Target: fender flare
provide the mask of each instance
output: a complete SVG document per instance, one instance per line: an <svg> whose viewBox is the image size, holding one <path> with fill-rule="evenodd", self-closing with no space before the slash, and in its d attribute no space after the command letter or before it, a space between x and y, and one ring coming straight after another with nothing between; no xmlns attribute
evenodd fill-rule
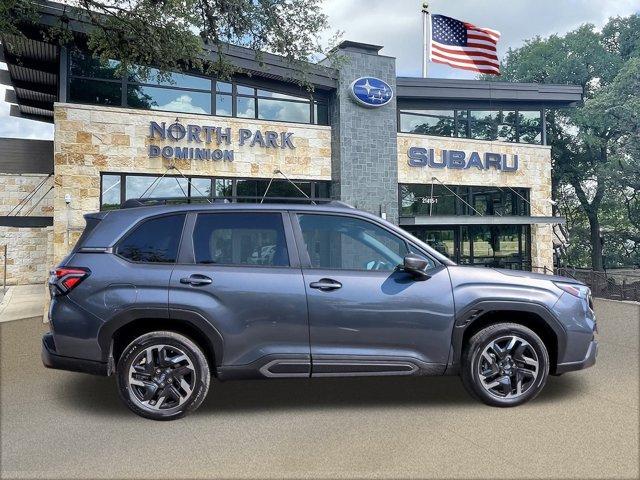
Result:
<svg viewBox="0 0 640 480"><path fill-rule="evenodd" d="M546 325L552 329L557 338L557 357L561 359L566 348L567 332L565 327L551 311L544 304L513 300L479 300L464 307L456 316L452 333L451 352L449 366L453 371L457 371L461 362L464 333L470 326L481 319L486 314L491 312L508 311L512 311L530 313L534 314L542 318Z"/></svg>
<svg viewBox="0 0 640 480"><path fill-rule="evenodd" d="M119 312L101 327L98 333L98 341L102 354L103 361L108 361L111 354L113 337L115 333L123 327L135 321L147 319L155 319L182 322L201 332L209 343L208 348L212 349L217 366L221 365L224 352L224 344L223 337L215 326L202 315L195 311L183 309L153 308L143 307L132 307Z"/></svg>

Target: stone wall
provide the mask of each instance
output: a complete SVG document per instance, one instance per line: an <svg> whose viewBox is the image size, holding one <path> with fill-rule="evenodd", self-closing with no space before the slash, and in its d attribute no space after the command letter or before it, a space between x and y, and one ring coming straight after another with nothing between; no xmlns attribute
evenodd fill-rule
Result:
<svg viewBox="0 0 640 480"><path fill-rule="evenodd" d="M396 150L397 113L395 96L387 105L376 108L367 108L357 104L351 97L349 90L350 84L361 76L370 76L378 78L389 84L394 91L396 86L395 58L341 48L336 54L342 56L338 88L330 109L331 123L333 129L332 150L333 196L360 209L379 215L384 212L388 220L397 223L398 219L397 168L395 160Z"/></svg>
<svg viewBox="0 0 640 480"><path fill-rule="evenodd" d="M53 216L53 193L49 190L53 185L53 177L48 177L48 175L34 174L6 174L0 173L0 216L7 215L13 210L12 216L16 213L17 209L13 209L44 181L44 183L38 190L21 208L19 215L42 216Z"/></svg>
<svg viewBox="0 0 640 480"><path fill-rule="evenodd" d="M431 184L433 176L446 185L473 185L480 186L521 187L530 189L531 216L552 216L551 193L551 146L546 146L466 139L445 138L411 134L398 134L398 183ZM471 151L488 152L511 155L518 155L519 166L517 171L509 172L495 169L481 170L475 167L468 169L462 169L419 167L409 166L408 152L410 147L434 148L436 159L440 158L442 150L458 150L466 152L468 158ZM531 259L533 267L553 267L552 225L532 225L531 232L532 236Z"/></svg>
<svg viewBox="0 0 640 480"><path fill-rule="evenodd" d="M72 248L84 225L83 213L100 210L100 171L163 174L172 163L185 175L272 178L275 169L281 169L289 178L331 180L331 128L326 126L306 125L235 118L227 118L179 113L153 112L129 109L69 104L55 104L54 164L55 185L54 208L54 257L57 262ZM184 124L230 128L233 138L232 144L219 147L234 150L234 161L215 160L170 160L159 157L149 158L149 145L159 143L158 139L150 140L150 121L171 125L177 118ZM291 132L294 149L243 145L238 144L238 133L240 128L263 131ZM219 148L215 142L196 145L185 140L175 142L160 141L160 145L170 145L174 147L192 147ZM67 206L64 199L66 194L71 195L71 203Z"/></svg>
<svg viewBox="0 0 640 480"><path fill-rule="evenodd" d="M7 244L7 285L35 284L44 282L52 265L51 249L53 227L39 228L23 228L0 226L0 283L4 274L4 253L3 246ZM53 192L49 190L53 184L53 178L46 175L32 174L0 174L0 215L41 216L53 216ZM44 182L32 197L19 207L15 208L24 199L30 195L42 182Z"/></svg>
<svg viewBox="0 0 640 480"><path fill-rule="evenodd" d="M7 244L7 285L41 284L45 282L52 267L51 255L53 227L35 228L4 227L0 228L0 276L3 275L3 254L2 245Z"/></svg>

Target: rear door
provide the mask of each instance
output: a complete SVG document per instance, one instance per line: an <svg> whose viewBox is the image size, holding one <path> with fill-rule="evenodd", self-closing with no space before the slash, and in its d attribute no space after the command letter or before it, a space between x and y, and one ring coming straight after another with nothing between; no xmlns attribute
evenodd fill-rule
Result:
<svg viewBox="0 0 640 480"><path fill-rule="evenodd" d="M176 315L182 310L196 312L212 324L222 338L222 355L216 351L216 360L221 370L245 376L258 371L267 376L308 376L310 371L310 352L306 295L297 253L295 249L289 217L278 211L234 211L192 213L187 221L180 258L171 276L169 298L171 314Z"/></svg>

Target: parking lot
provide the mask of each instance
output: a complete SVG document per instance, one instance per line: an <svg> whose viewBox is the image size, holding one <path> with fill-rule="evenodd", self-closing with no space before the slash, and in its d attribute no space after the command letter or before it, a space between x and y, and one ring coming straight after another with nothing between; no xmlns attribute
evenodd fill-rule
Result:
<svg viewBox="0 0 640 480"><path fill-rule="evenodd" d="M515 409L496 409L477 403L467 395L457 377L425 378L365 378L309 380L244 381L213 383L207 400L195 414L176 422L153 422L135 416L120 404L113 379L43 369L40 359L40 334L47 329L37 318L0 324L1 478L335 478L533 478L637 478L639 438L639 339L640 305L598 300L596 306L600 329L600 356L594 369L550 378L545 390L535 401Z"/></svg>

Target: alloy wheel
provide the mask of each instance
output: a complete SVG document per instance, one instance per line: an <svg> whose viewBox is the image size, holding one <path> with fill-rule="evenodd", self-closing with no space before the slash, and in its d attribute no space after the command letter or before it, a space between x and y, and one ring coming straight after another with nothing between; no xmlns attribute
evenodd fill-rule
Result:
<svg viewBox="0 0 640 480"><path fill-rule="evenodd" d="M500 399L509 398L517 398L524 394L534 385L539 373L539 361L537 353L530 343L516 335L506 335L493 340L486 345L482 352L478 366L478 373L481 385L489 394Z"/></svg>
<svg viewBox="0 0 640 480"><path fill-rule="evenodd" d="M136 356L129 369L128 378L128 386L132 394L131 398L143 408L153 410L166 410L181 406L190 398L196 384L196 373L192 362L186 353L176 346L163 344L150 346L143 350Z"/></svg>

